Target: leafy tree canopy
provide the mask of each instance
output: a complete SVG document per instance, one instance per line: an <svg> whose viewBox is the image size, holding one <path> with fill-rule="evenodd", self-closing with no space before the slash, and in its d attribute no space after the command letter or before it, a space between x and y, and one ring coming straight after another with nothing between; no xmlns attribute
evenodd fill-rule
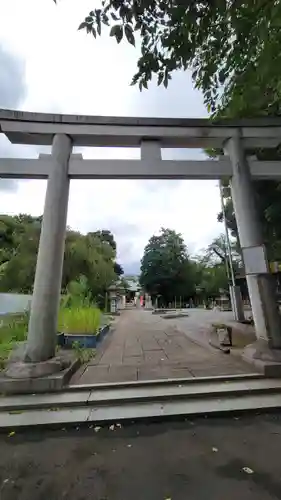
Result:
<svg viewBox="0 0 281 500"><path fill-rule="evenodd" d="M192 267L190 262L185 244L181 235L172 230L162 228L159 236L152 236L145 248L143 257L141 263L141 273L139 281L146 291L154 297L161 295L166 303L173 301L176 296L188 297L194 293L194 280L192 272Z"/></svg>
<svg viewBox="0 0 281 500"><path fill-rule="evenodd" d="M102 229L104 230L100 230L93 232L87 234L95 238L99 238L102 242L107 244L111 247L114 252L115 258L116 256L116 251L117 247L116 242L112 233L108 230ZM125 273L122 267L119 263L115 262L114 265L114 271L117 276L120 276Z"/></svg>
<svg viewBox="0 0 281 500"><path fill-rule="evenodd" d="M201 256L196 258L193 264L194 266L195 275L196 291L198 296L202 299L206 300L210 298L216 299L220 296L221 290L228 292L229 284L225 264L223 263L214 263L213 261L209 261L205 254Z"/></svg>
<svg viewBox="0 0 281 500"><path fill-rule="evenodd" d="M86 17L79 27L96 38L105 30L119 43L124 40L133 45L139 41L141 48L141 52L136 73L131 83L139 85L140 89L146 88L153 76L157 75L158 83L167 86L174 70L191 68L196 87L202 90L209 110L216 111L221 107L228 112L228 116L233 116L233 106L236 114L241 110L245 117L245 111L252 115L254 110L259 113L264 107L263 102L269 98L272 112L279 108L281 89L279 75L281 55L281 37L280 33L281 5L280 0L254 0L248 1L230 0L102 0L98 8L93 9Z"/></svg>
<svg viewBox="0 0 281 500"><path fill-rule="evenodd" d="M0 215L0 240L1 244L0 257L0 291L6 291L28 293L32 292L41 227L42 217L34 217L24 214L14 216ZM116 243L112 234L105 230L85 235L67 228L62 283L62 288L65 292L70 284L80 280L81 276L86 277L89 290L93 298L104 296L106 289L117 277L115 271L117 265L115 261L116 251Z"/></svg>

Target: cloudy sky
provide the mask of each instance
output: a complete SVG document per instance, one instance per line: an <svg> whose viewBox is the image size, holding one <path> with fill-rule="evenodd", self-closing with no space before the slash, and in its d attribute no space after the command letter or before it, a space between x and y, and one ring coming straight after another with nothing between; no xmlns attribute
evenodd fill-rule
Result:
<svg viewBox="0 0 281 500"><path fill-rule="evenodd" d="M0 107L33 111L96 115L148 116L159 117L206 117L206 112L201 94L192 88L190 73L176 73L167 90L152 84L148 91L141 92L129 85L136 66L138 51L124 42L117 46L113 40L106 36L96 41L84 33L77 31L77 25L90 10L97 5L98 0L59 0L57 7L52 0L0 0ZM217 183L213 181L76 181L72 181L68 217L68 225L83 232L92 231L98 228L110 228L115 235L118 247L119 258L128 273L135 271L149 237L163 227L168 227L182 233L190 252L195 253L208 244L222 229L215 219L220 205ZM0 213L15 214L21 212L37 215L42 213L46 186L45 181L20 181L0 180ZM2 157L11 156L37 157L39 152L49 152L46 148L11 145L4 137L0 137L0 153ZM97 157L122 158L138 157L138 151L90 149L86 148L82 152L85 158ZM199 151L188 150L184 151L166 151L164 158L198 158L203 154Z"/></svg>

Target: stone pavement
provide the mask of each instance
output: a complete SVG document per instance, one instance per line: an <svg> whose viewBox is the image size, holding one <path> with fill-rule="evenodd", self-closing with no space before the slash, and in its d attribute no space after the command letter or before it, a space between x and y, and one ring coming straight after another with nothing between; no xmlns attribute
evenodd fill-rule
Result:
<svg viewBox="0 0 281 500"><path fill-rule="evenodd" d="M115 326L98 349L95 357L87 364L82 366L71 379L70 384L88 384L161 379L229 375L249 373L254 371L250 366L241 360L214 350L210 346L197 344L176 326L177 320L165 320L157 315L153 315L150 311L133 309L123 311L121 315L117 320Z"/></svg>
<svg viewBox="0 0 281 500"><path fill-rule="evenodd" d="M233 313L228 311L208 310L197 308L185 310L188 314L188 317L184 317L176 319L173 322L175 326L186 334L189 339L204 346L209 346L209 330L212 323L222 323L231 326L233 330L233 345L232 354L234 354L241 349L238 348L254 342L256 338L253 326L235 322L233 318ZM250 317L250 311L245 311L245 317Z"/></svg>

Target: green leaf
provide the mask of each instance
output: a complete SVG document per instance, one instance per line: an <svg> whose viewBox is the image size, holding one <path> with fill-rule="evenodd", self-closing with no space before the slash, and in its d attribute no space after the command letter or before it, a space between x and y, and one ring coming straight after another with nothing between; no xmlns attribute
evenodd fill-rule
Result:
<svg viewBox="0 0 281 500"><path fill-rule="evenodd" d="M135 40L134 35L132 29L132 27L130 25L126 24L125 27L125 34L128 41L131 45L135 46Z"/></svg>
<svg viewBox="0 0 281 500"><path fill-rule="evenodd" d="M101 11L102 10L98 9L96 11L96 19L97 31L98 35L101 35Z"/></svg>
<svg viewBox="0 0 281 500"><path fill-rule="evenodd" d="M78 30L81 30L87 28L88 25L85 21L83 22L79 25Z"/></svg>
<svg viewBox="0 0 281 500"><path fill-rule="evenodd" d="M163 81L164 77L164 73L162 72L161 71L158 75L158 79L157 83L159 87Z"/></svg>
<svg viewBox="0 0 281 500"><path fill-rule="evenodd" d="M120 43L123 37L123 26L121 25L115 25L111 28L110 35L111 37L115 36L117 43Z"/></svg>
<svg viewBox="0 0 281 500"><path fill-rule="evenodd" d="M113 12L112 11L111 16L114 21L119 21L119 20L115 13Z"/></svg>

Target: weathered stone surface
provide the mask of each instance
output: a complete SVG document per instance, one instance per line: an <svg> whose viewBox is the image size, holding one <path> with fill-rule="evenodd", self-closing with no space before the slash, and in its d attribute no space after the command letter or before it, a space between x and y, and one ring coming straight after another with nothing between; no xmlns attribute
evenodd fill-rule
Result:
<svg viewBox="0 0 281 500"><path fill-rule="evenodd" d="M0 392L5 394L30 393L54 391L61 390L68 382L76 370L80 367L81 363L73 351L60 351L57 357L51 359L47 362L39 363L24 363L15 356L15 361L11 361L5 371L1 372L0 377Z"/></svg>
<svg viewBox="0 0 281 500"><path fill-rule="evenodd" d="M27 363L20 361L15 362L10 364L7 368L4 373L6 377L15 379L32 378L36 378L48 376L61 371L66 368L60 359L56 358L51 359L43 362L35 363Z"/></svg>
<svg viewBox="0 0 281 500"><path fill-rule="evenodd" d="M59 372L45 377L31 378L27 378L15 379L4 376L0 376L0 393L5 394L18 394L23 393L28 394L50 392L60 391L67 384L74 373L80 366L80 362L78 359L74 359L71 365Z"/></svg>
<svg viewBox="0 0 281 500"><path fill-rule="evenodd" d="M103 352L97 351L97 356L90 361L85 369L76 374L71 383L78 384L122 382L138 380L145 380L161 378L177 378L198 376L250 373L254 371L244 362L229 356L223 356L219 350L212 349L206 340L206 345L201 345L197 342L188 338L189 333L187 324L191 317L185 319L167 322L158 316L146 314L144 310L133 309L124 311L120 317L115 330L102 346ZM199 326L192 325L192 332L196 331L201 338L201 327L199 322ZM202 320L206 313L202 311ZM184 327L184 332L178 329Z"/></svg>
<svg viewBox="0 0 281 500"><path fill-rule="evenodd" d="M226 330L225 329L223 335L221 335L221 339L216 327L217 326L212 326L210 333L209 344L213 347L220 350L221 351L226 354L229 354L230 352L230 348L224 345L221 341L222 340L220 339L224 340L226 332Z"/></svg>
<svg viewBox="0 0 281 500"><path fill-rule="evenodd" d="M270 349L266 340L260 339L254 343L248 346L244 349L242 357L246 361L254 366L266 376L271 377L281 377L281 349Z"/></svg>
<svg viewBox="0 0 281 500"><path fill-rule="evenodd" d="M8 363L6 364L10 365L12 363L22 362L24 360L26 352L27 344L26 340L25 342L20 342L11 352L9 356Z"/></svg>

